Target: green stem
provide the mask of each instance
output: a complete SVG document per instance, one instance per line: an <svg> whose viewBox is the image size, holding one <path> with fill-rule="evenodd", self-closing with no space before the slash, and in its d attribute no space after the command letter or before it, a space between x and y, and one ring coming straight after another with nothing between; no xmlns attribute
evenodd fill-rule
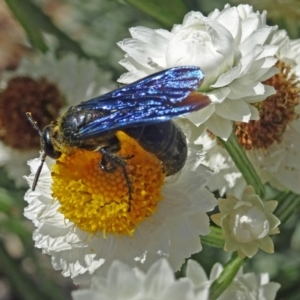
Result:
<svg viewBox="0 0 300 300"><path fill-rule="evenodd" d="M275 215L279 218L281 222L281 226L288 221L291 216L295 214L295 211L299 209L300 207L300 195L295 194L289 191L290 192L283 192L279 198L278 201L278 205L275 211Z"/></svg>
<svg viewBox="0 0 300 300"><path fill-rule="evenodd" d="M276 198L273 199L275 199L280 203L285 201L285 200L289 195L291 192L289 190L285 190L281 192L276 195Z"/></svg>
<svg viewBox="0 0 300 300"><path fill-rule="evenodd" d="M34 299L62 300L66 298L64 296L50 277L41 266L39 263L35 263L35 278L41 278L42 280L34 287L34 283L25 272L20 269L20 262L10 257L0 241L0 266L2 270L9 278L16 292L20 294L20 299L27 299L36 300ZM26 257L30 257L33 262L37 261L36 253L33 248L32 235L23 224L21 219L16 219L12 216L9 216L9 218L0 223L1 229L18 235L22 242L25 250ZM31 286L29 293L26 288ZM26 292L26 297L22 294Z"/></svg>
<svg viewBox="0 0 300 300"><path fill-rule="evenodd" d="M18 20L27 34L30 42L35 49L39 50L44 53L48 50L48 48L44 40L41 32L37 26L34 22L33 14L29 17L25 8L24 10L24 6L26 6L26 0L5 0L7 5Z"/></svg>
<svg viewBox="0 0 300 300"><path fill-rule="evenodd" d="M219 140L224 147L228 152L234 162L236 166L242 174L247 184L252 186L257 194L262 198L263 198L265 194L265 190L264 186L247 156L244 150L238 141L233 132L227 141L225 141L219 138Z"/></svg>
<svg viewBox="0 0 300 300"><path fill-rule="evenodd" d="M210 295L209 300L214 300L218 298L231 283L234 278L242 265L243 265L244 259L238 257L236 253L234 253L229 261L228 261L219 277L212 283L210 290Z"/></svg>
<svg viewBox="0 0 300 300"><path fill-rule="evenodd" d="M211 233L205 236L201 237L201 241L202 243L212 247L219 248L223 248L224 246L224 239L222 236L222 229L218 227L214 226L210 226Z"/></svg>
<svg viewBox="0 0 300 300"><path fill-rule="evenodd" d="M45 294L42 293L37 289L32 288L33 282L28 279L28 275L24 273L20 267L20 264L13 260L8 254L3 246L3 245L0 241L0 254L1 268L2 270L10 280L15 292L19 294L20 299L31 300L35 300L45 299Z"/></svg>

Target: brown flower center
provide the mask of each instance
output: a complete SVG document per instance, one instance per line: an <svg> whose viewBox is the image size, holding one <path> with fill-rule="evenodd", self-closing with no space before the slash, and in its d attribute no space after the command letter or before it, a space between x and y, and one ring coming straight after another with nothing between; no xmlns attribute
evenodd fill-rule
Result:
<svg viewBox="0 0 300 300"><path fill-rule="evenodd" d="M21 150L38 149L40 143L39 136L27 119L25 113L30 111L40 128L43 128L58 117L59 110L63 105L62 97L57 87L43 78L36 80L29 77L23 77L19 76L11 79L8 83L6 89L1 92L0 97L0 139L8 146Z"/></svg>
<svg viewBox="0 0 300 300"><path fill-rule="evenodd" d="M260 148L265 149L271 146L275 142L280 143L282 139L282 135L289 123L298 117L294 110L299 103L300 83L296 75L291 72L291 67L281 61L276 64L280 71L264 83L273 86L276 90L276 94L270 96L264 101L254 104L257 108L259 112L260 118L258 121L250 121L249 123L235 122L235 133L241 145L247 150L256 149Z"/></svg>

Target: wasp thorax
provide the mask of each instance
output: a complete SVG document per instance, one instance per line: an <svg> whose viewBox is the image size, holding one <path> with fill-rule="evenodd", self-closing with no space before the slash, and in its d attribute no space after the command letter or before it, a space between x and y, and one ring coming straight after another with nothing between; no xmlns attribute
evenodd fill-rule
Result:
<svg viewBox="0 0 300 300"><path fill-rule="evenodd" d="M22 150L38 149L40 144L39 136L37 135L36 131L26 119L26 112L30 111L34 116L35 120L40 127L43 128L58 117L58 113L63 104L62 97L57 87L43 78L36 80L29 77L23 77L19 76L11 79L8 83L6 88L0 92L0 139L7 145L14 148Z"/></svg>

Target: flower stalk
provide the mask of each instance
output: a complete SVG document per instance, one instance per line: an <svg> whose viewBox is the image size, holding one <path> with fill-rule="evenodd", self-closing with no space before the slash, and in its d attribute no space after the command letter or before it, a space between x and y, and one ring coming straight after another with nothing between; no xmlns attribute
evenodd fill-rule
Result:
<svg viewBox="0 0 300 300"><path fill-rule="evenodd" d="M275 212L276 216L280 219L282 225L288 221L291 216L295 214L295 211L299 209L300 207L300 195L294 194L293 192L289 191L288 192L284 191L279 196L277 200L278 201L278 205Z"/></svg>
<svg viewBox="0 0 300 300"><path fill-rule="evenodd" d="M228 261L219 277L212 283L210 290L210 294L209 298L210 300L214 300L218 298L225 290L230 284L236 275L242 265L245 259L238 257L236 253L233 253L233 254L230 260Z"/></svg>
<svg viewBox="0 0 300 300"><path fill-rule="evenodd" d="M245 152L239 143L235 135L232 133L226 142L220 138L217 138L220 142L228 152L234 162L236 166L242 174L247 184L252 186L257 194L263 199L265 194L265 188L258 175L247 156Z"/></svg>
<svg viewBox="0 0 300 300"><path fill-rule="evenodd" d="M224 246L225 241L222 235L222 229L219 227L214 226L210 226L211 233L208 235L201 237L201 239L202 243L212 247L219 248L223 248Z"/></svg>

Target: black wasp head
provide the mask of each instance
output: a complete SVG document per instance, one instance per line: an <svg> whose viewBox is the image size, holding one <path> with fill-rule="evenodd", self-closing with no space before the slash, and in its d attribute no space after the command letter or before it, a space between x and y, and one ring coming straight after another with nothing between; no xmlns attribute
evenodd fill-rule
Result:
<svg viewBox="0 0 300 300"><path fill-rule="evenodd" d="M61 156L61 152L55 150L54 148L52 134L54 128L54 124L48 124L44 129L41 136L41 145L42 149L46 155L54 159L56 159L60 157Z"/></svg>
<svg viewBox="0 0 300 300"><path fill-rule="evenodd" d="M54 126L55 125L51 124L45 127L43 131L41 131L37 125L36 121L32 118L31 113L27 112L26 114L27 118L32 125L33 127L38 133L40 137L41 143L41 149L43 152L43 154L41 158L41 163L35 175L35 177L32 186L32 190L34 191L36 187L42 168L45 161L46 156L48 156L54 159L60 158L61 152L55 150L53 145L53 141L51 137L51 134Z"/></svg>

